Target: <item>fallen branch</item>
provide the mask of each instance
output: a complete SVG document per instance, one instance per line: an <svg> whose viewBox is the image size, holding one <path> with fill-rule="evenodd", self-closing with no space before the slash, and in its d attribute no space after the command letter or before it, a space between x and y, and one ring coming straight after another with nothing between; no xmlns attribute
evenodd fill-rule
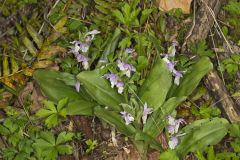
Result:
<svg viewBox="0 0 240 160"><path fill-rule="evenodd" d="M196 23L194 27L191 31L191 35L188 38L187 42L187 46L191 46L190 45L195 42L198 42L207 38L209 34L210 30L213 26L215 24L219 27L216 21L216 16L220 10L221 4L222 4L222 0L204 0L206 1L202 1L201 5L198 10L196 14L196 18L195 21ZM217 73L218 72L214 70L207 75L205 79L205 83L208 89L215 99L216 103L216 105L221 107L224 112L224 115L232 122L236 122L240 121L239 110L237 105L233 100L225 87L223 82ZM224 37L223 36L224 41L228 44L229 44L226 38Z"/></svg>

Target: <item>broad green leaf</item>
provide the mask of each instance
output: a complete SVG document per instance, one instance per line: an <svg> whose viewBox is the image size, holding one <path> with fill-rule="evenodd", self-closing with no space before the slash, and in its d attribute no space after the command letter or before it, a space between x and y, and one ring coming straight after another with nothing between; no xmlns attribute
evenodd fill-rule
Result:
<svg viewBox="0 0 240 160"><path fill-rule="evenodd" d="M136 131L136 130L131 124L127 125L125 123L123 120L124 119L120 116L121 115L111 111L109 111L100 107L95 107L94 112L95 115L101 119L102 119L108 123L112 125L118 130L122 133L125 134L125 135L130 137L134 135Z"/></svg>
<svg viewBox="0 0 240 160"><path fill-rule="evenodd" d="M75 76L69 73L65 72L60 72L59 76L58 76L57 80L61 80L62 81L67 85L71 86L75 86L76 81Z"/></svg>
<svg viewBox="0 0 240 160"><path fill-rule="evenodd" d="M122 95L118 94L118 93L115 88L111 88L110 83L100 75L99 70L94 70L96 71L85 71L78 74L77 77L90 96L100 104L103 105L108 106L117 111L120 111L121 109L119 104L124 102L124 99Z"/></svg>
<svg viewBox="0 0 240 160"><path fill-rule="evenodd" d="M134 138L134 139L138 141L138 140L146 142L144 143L149 145L154 149L161 151L163 150L160 143L159 143L152 137L145 133L141 132L137 132Z"/></svg>
<svg viewBox="0 0 240 160"><path fill-rule="evenodd" d="M72 115L92 115L93 111L93 107L97 104L88 99L90 98L84 98L88 95L80 89L80 93L77 93L73 87L67 85L62 81L57 79L62 76L60 72L58 72L50 70L37 70L39 71L35 71L34 75L33 75L35 80L36 80L40 87L42 91L48 98L56 103L60 100L64 98L68 97L69 101L67 108L66 106L67 112L67 114Z"/></svg>
<svg viewBox="0 0 240 160"><path fill-rule="evenodd" d="M175 150L169 150L167 151L166 151L160 154L160 160L179 160L179 159Z"/></svg>
<svg viewBox="0 0 240 160"><path fill-rule="evenodd" d="M240 123L234 123L232 124L231 124L229 128L229 132L230 136L235 137L236 137L240 138Z"/></svg>
<svg viewBox="0 0 240 160"><path fill-rule="evenodd" d="M77 93L73 87L69 86L68 86L63 82L60 80L58 80L59 76L60 78L62 73L51 70L38 70L34 72L33 77L34 79L40 87L42 91L50 100L55 102L56 103L60 100L67 97L69 98L69 102L71 102L77 100L85 100L84 96L86 96L87 95L82 95L82 93Z"/></svg>
<svg viewBox="0 0 240 160"><path fill-rule="evenodd" d="M145 103L145 101L148 105L149 106L155 110L156 110L163 104L165 100L169 89L170 89L172 81L172 76L168 69L166 64L163 60L159 59L159 61L158 59L150 72L149 76L147 78L144 83L141 87L139 92L139 96L143 103Z"/></svg>
<svg viewBox="0 0 240 160"><path fill-rule="evenodd" d="M212 119L205 119L196 121L191 124L188 125L182 129L180 133L186 133L186 134L180 137L180 143L177 147L176 150L179 156L181 157L185 156L188 152L202 151L208 147L210 145L214 145L216 144L227 134L228 130L229 123L226 119L222 118L214 118Z"/></svg>
<svg viewBox="0 0 240 160"><path fill-rule="evenodd" d="M215 160L216 157L215 156L214 150L213 146L212 146L208 148L207 155L207 159L210 160Z"/></svg>
<svg viewBox="0 0 240 160"><path fill-rule="evenodd" d="M213 66L209 58L205 57L203 57L195 64L194 64L188 72L188 73L183 75L183 78L180 82L179 86L173 86L169 92L168 97L173 97L188 96L191 94L198 85L201 80L208 72L212 70Z"/></svg>
<svg viewBox="0 0 240 160"><path fill-rule="evenodd" d="M67 115L84 115L89 116L93 115L93 109L96 105L97 107L97 104L93 102L91 102L84 100L77 100L72 102L71 101L68 105L67 110Z"/></svg>
<svg viewBox="0 0 240 160"><path fill-rule="evenodd" d="M187 98L185 97L173 97L169 99L162 105L162 106L149 117L145 125L144 124L143 132L144 132L153 137L155 137L159 135L162 131L166 125L166 117L171 114L176 107Z"/></svg>
<svg viewBox="0 0 240 160"><path fill-rule="evenodd" d="M144 56L139 56L137 60L137 65L136 66L137 70L141 71L142 70L148 67L148 59Z"/></svg>

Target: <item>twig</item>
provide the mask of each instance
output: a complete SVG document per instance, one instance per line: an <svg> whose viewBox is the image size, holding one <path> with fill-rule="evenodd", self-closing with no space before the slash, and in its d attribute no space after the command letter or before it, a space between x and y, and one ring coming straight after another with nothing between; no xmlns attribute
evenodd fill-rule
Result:
<svg viewBox="0 0 240 160"><path fill-rule="evenodd" d="M221 34L229 49L231 53L234 53L232 49L230 44L229 43L227 39L223 33L217 21L214 11L209 7L207 3L202 0L200 1L204 4L205 4L211 15L218 29Z"/></svg>
<svg viewBox="0 0 240 160"><path fill-rule="evenodd" d="M188 34L185 38L185 40L182 46L182 49L185 48L186 44L187 46L187 41L192 34L193 31L195 27L196 21L196 0L194 0L194 6L193 19L193 23L191 28ZM183 53L183 50L182 51Z"/></svg>
<svg viewBox="0 0 240 160"><path fill-rule="evenodd" d="M57 5L60 1L61 0L57 0L53 6L48 13L46 17L46 21L47 19L50 15L52 11ZM44 21L38 32L40 34L45 24L45 23Z"/></svg>

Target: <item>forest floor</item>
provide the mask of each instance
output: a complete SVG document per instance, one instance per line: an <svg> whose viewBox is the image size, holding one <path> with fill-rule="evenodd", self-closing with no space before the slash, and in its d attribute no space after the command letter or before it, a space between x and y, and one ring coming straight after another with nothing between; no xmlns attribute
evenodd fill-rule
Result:
<svg viewBox="0 0 240 160"><path fill-rule="evenodd" d="M161 155L165 155L159 159L214 160L236 160L240 158L240 92L240 2L236 0L210 0L168 1L169 6L165 6L165 0L158 0L154 3L150 0L129 0L124 1L106 0L0 0L0 159L7 160L39 159L82 160L104 159L113 160L136 160L141 159L158 160ZM185 99L170 111L160 109L172 98L182 98ZM176 68L165 72L161 64L163 61ZM173 125L165 119L169 115L174 116ZM177 138L176 146L171 147L171 138ZM193 144L187 143L183 136L192 138ZM175 127L176 132L172 134L169 129L171 125ZM159 78L159 83L154 83L157 76L166 78ZM149 125L152 118L154 122L154 126ZM143 119L145 112L148 119ZM115 82L112 76L117 75ZM178 77L181 83L176 83ZM161 62L158 67L158 58Z"/></svg>

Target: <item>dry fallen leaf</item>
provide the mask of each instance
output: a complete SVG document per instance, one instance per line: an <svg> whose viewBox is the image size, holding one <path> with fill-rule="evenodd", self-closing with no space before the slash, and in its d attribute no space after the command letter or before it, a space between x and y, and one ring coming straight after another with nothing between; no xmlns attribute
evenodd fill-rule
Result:
<svg viewBox="0 0 240 160"><path fill-rule="evenodd" d="M165 11L170 11L171 9L178 8L182 9L183 13L187 14L190 13L190 8L192 0L157 0L156 2L159 8Z"/></svg>

